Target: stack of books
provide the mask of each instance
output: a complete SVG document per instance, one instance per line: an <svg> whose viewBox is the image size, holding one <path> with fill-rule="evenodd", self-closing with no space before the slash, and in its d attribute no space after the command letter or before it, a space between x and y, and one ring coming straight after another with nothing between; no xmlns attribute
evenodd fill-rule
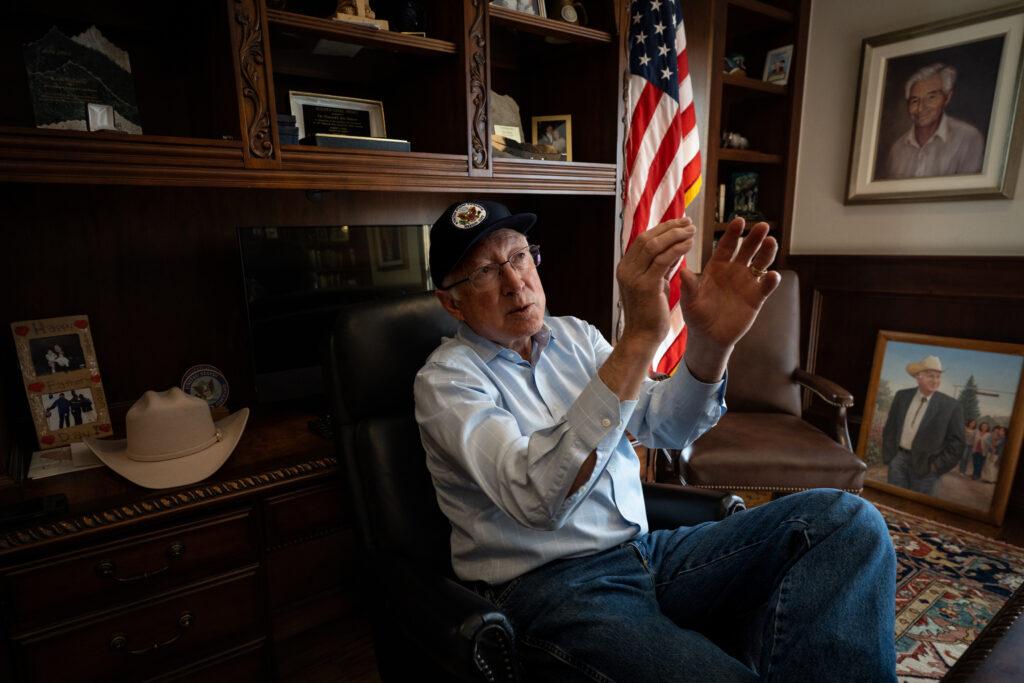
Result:
<svg viewBox="0 0 1024 683"><path fill-rule="evenodd" d="M277 117L280 144L285 145L294 145L299 144L298 134L298 128L296 124L296 116L287 114L278 114Z"/></svg>

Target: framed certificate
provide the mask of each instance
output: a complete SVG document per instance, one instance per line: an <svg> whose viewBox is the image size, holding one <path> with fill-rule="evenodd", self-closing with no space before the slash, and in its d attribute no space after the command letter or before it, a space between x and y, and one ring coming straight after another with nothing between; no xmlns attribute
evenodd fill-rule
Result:
<svg viewBox="0 0 1024 683"><path fill-rule="evenodd" d="M289 91L289 101L291 113L295 116L299 140L320 133L369 137L387 137L382 103L379 101L296 91Z"/></svg>

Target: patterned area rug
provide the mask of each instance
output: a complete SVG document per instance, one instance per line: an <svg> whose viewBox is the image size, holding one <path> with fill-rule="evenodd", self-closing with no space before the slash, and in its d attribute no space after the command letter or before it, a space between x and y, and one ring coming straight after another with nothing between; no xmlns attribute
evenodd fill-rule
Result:
<svg viewBox="0 0 1024 683"><path fill-rule="evenodd" d="M941 679L1024 580L1024 549L876 504L887 521L897 553L896 625L897 672L900 682L913 683Z"/></svg>

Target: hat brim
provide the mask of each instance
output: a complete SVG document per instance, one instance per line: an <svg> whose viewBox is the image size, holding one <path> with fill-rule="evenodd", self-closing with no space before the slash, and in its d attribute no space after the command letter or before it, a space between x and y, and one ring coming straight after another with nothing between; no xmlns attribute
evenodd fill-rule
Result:
<svg viewBox="0 0 1024 683"><path fill-rule="evenodd" d="M496 221L479 232L473 238L465 247L454 262L453 266L448 272L452 272L471 249L482 240L497 231L503 229L512 229L525 235L533 226L537 219L536 214L527 212L511 215Z"/></svg>
<svg viewBox="0 0 1024 683"><path fill-rule="evenodd" d="M132 459L127 449L127 441L123 439L115 440L86 437L84 442L104 464L128 480L145 488L160 489L182 486L198 482L212 475L224 464L236 446L246 426L249 414L249 408L242 409L216 422L215 426L221 431L222 439L206 449L183 457L161 461L142 461Z"/></svg>
<svg viewBox="0 0 1024 683"><path fill-rule="evenodd" d="M906 366L906 370L910 376L914 377L919 373L926 370L932 370L940 373L944 372L940 369L926 367L919 363L911 363Z"/></svg>

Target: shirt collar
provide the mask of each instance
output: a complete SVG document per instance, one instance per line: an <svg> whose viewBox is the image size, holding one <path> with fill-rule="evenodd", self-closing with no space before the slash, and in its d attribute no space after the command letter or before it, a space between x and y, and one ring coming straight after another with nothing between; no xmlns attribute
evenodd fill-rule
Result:
<svg viewBox="0 0 1024 683"><path fill-rule="evenodd" d="M474 350L486 364L507 348L479 335L465 322L460 322L455 336ZM534 343L531 361L535 362L545 348L556 338L550 327L545 322L541 329L532 337ZM519 356L514 351L508 350L512 354Z"/></svg>
<svg viewBox="0 0 1024 683"><path fill-rule="evenodd" d="M936 138L944 142L948 141L949 133L949 128L947 116L943 113L938 127L931 137L926 141L926 145L932 140ZM916 139L913 126L907 134L907 139L910 145L916 148L921 148Z"/></svg>

